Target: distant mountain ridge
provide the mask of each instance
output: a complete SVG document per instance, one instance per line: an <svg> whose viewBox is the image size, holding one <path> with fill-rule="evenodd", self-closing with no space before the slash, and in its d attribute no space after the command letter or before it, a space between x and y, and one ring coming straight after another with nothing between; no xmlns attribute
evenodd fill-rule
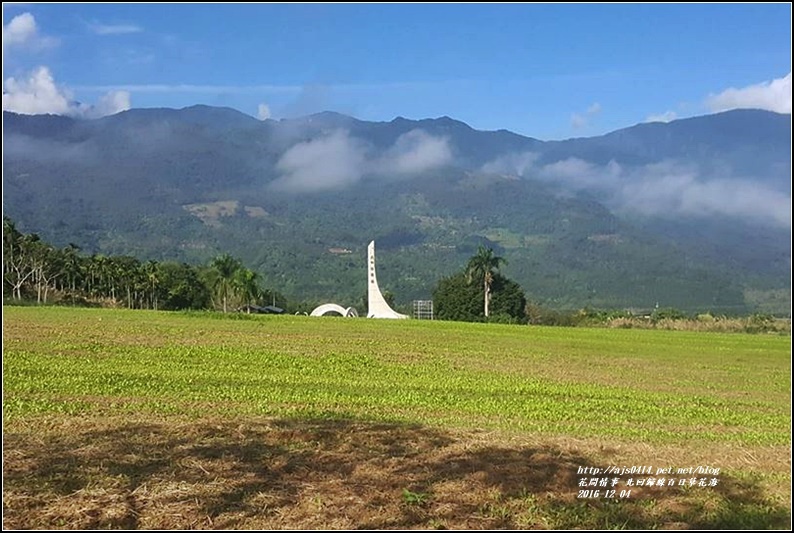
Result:
<svg viewBox="0 0 794 533"><path fill-rule="evenodd" d="M663 123L640 124L597 137L545 142L506 131L479 131L451 118L366 122L330 111L296 119L259 120L229 108L194 106L182 109L134 109L92 121L49 115L30 116L4 112L4 211L25 231L35 231L58 246L72 241L92 252L135 254L141 258L203 261L219 252L235 253L283 293L300 298L346 298L355 305L363 263L327 252L334 247L360 252L373 237L391 256L393 288L399 302L428 295L439 278L461 267L467 255L481 241L496 248L511 260L506 272L524 286L530 298L553 307L645 307L658 303L692 309L779 310L790 291L791 116L756 110L739 110Z"/></svg>

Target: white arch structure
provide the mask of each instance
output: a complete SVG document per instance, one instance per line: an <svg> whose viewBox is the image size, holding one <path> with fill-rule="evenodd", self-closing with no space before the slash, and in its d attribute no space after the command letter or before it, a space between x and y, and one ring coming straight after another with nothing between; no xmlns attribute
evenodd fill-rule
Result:
<svg viewBox="0 0 794 533"><path fill-rule="evenodd" d="M344 308L338 304L328 303L319 306L311 312L310 316L323 316L326 314L334 312L344 317L358 317L358 313L356 309L352 307Z"/></svg>

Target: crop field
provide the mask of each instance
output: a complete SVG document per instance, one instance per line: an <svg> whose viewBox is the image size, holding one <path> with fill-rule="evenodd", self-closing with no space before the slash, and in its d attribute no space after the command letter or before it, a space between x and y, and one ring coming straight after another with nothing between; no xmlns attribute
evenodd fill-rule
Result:
<svg viewBox="0 0 794 533"><path fill-rule="evenodd" d="M791 523L791 336L520 326L433 322L4 306L3 327L3 528L279 529L654 528L716 528L787 529Z"/></svg>

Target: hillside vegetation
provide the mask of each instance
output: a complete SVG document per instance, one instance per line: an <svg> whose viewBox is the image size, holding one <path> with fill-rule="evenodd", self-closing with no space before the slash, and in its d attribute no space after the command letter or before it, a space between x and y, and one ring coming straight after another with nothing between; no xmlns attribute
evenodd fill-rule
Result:
<svg viewBox="0 0 794 533"><path fill-rule="evenodd" d="M366 289L366 244L375 239L379 255L379 280L400 305L429 298L438 280L456 272L481 244L510 259L503 273L523 286L529 300L556 310L673 307L692 313L786 313L790 296L790 115L740 110L662 124L643 124L598 137L545 142L504 131L483 132L449 118L373 123L331 113L284 121L259 121L230 109L196 106L183 109L134 109L95 121L4 113L4 210L24 233L36 233L59 248L73 243L89 254L130 255L139 259L203 264L224 252L240 259L269 286L293 300L336 301L345 306L357 305Z"/></svg>

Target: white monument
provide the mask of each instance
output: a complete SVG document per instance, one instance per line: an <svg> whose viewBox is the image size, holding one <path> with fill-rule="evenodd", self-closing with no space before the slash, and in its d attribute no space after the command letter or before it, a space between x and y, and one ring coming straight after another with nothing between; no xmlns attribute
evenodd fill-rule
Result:
<svg viewBox="0 0 794 533"><path fill-rule="evenodd" d="M385 300L377 283L375 267L375 263L374 240L368 245L368 260L367 264L368 272L368 318L408 319L408 316L398 313L391 308ZM327 303L317 307L311 312L311 316L323 316L330 313L335 313L345 317L358 317L357 310L351 307L345 308L335 303Z"/></svg>
<svg viewBox="0 0 794 533"><path fill-rule="evenodd" d="M391 308L385 300L378 285L377 280L375 266L375 244L373 240L368 247L368 259L367 263L368 273L368 318L408 319L408 316L398 313Z"/></svg>

